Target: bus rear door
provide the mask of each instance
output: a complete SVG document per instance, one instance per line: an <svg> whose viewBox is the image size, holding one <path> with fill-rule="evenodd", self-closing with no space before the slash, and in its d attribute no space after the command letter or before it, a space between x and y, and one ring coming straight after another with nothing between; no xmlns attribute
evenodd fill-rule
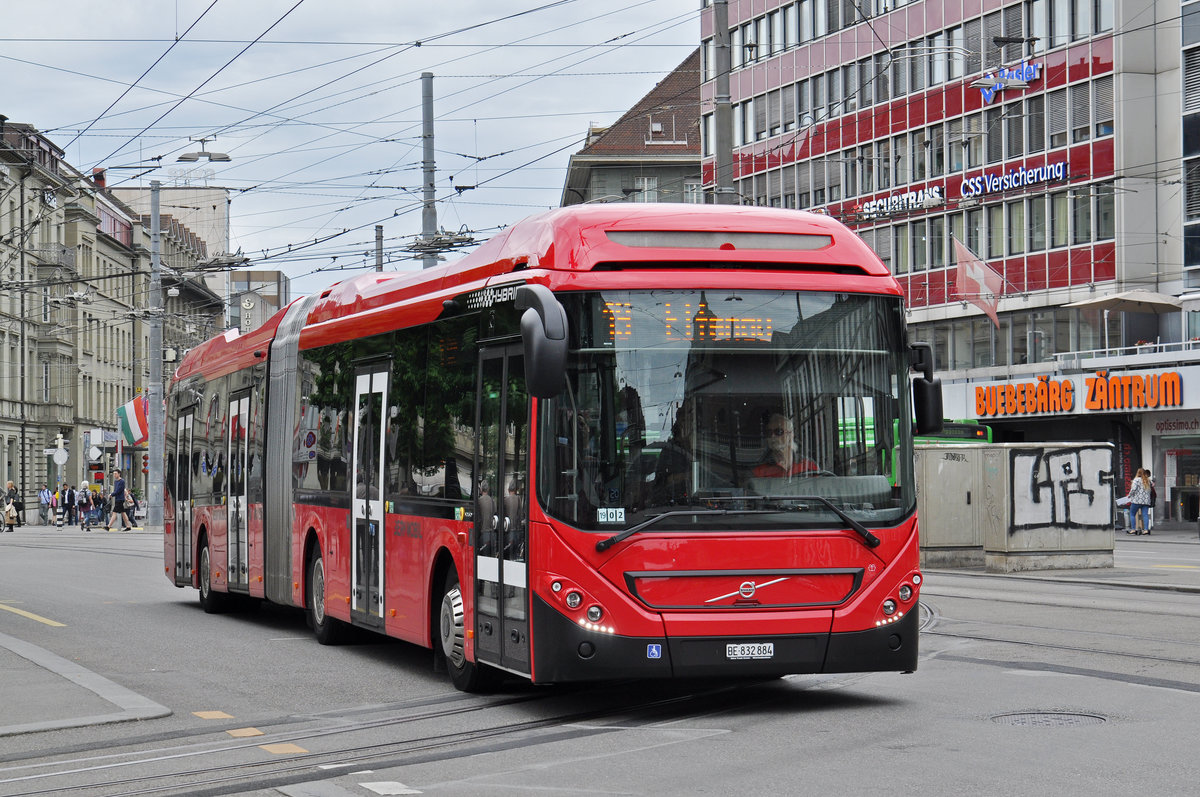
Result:
<svg viewBox="0 0 1200 797"><path fill-rule="evenodd" d="M227 572L229 588L244 591L248 589L248 535L246 463L248 456L248 440L247 427L250 399L248 393L243 392L231 398L229 405L227 451L228 471L225 478L228 544Z"/></svg>
<svg viewBox="0 0 1200 797"><path fill-rule="evenodd" d="M191 467L194 409L190 409L178 416L176 440L176 466L174 470L174 512L175 558L174 581L176 585L192 585L192 534Z"/></svg>
<svg viewBox="0 0 1200 797"><path fill-rule="evenodd" d="M528 399L520 346L483 350L480 363L476 477L473 487L476 496L475 527L475 647L476 659L525 676L530 673L530 652L528 606L527 531L528 500L525 477L528 470Z"/></svg>
<svg viewBox="0 0 1200 797"><path fill-rule="evenodd" d="M384 608L384 503L383 499L384 447L384 409L387 405L388 369L384 366L375 365L360 368L356 374L355 403L356 412L353 447L352 526L353 530L352 613L368 625L382 624Z"/></svg>

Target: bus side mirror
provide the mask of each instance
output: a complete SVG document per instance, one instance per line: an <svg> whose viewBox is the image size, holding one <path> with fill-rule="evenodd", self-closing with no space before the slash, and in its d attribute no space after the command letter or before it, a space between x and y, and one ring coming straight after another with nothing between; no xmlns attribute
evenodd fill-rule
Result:
<svg viewBox="0 0 1200 797"><path fill-rule="evenodd" d="M531 395L541 398L555 397L562 389L565 373L568 343L566 311L548 288L539 284L527 284L517 287L515 294L515 305L517 309L523 311L520 322L527 387Z"/></svg>
<svg viewBox="0 0 1200 797"><path fill-rule="evenodd" d="M935 363L932 345L928 343L912 343L910 347L910 366L912 370L920 371L922 375L912 381L916 434L921 435L939 434L943 428L943 405L940 379L934 377Z"/></svg>

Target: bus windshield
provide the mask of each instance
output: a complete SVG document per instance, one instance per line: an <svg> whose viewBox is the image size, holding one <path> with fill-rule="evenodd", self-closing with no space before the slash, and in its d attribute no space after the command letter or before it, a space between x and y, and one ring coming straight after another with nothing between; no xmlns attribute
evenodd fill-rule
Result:
<svg viewBox="0 0 1200 797"><path fill-rule="evenodd" d="M541 403L538 418L538 499L549 514L584 530L615 533L653 519L652 530L770 530L843 525L833 506L865 526L893 525L915 508L911 454L911 430L907 350L900 298L841 292L707 290L590 291L557 295L568 314L571 341L566 383L558 397Z"/></svg>

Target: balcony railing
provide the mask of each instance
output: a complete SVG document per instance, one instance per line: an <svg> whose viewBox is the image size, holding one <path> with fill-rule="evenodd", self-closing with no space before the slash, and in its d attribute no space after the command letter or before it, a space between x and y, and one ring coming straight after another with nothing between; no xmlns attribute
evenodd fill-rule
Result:
<svg viewBox="0 0 1200 797"><path fill-rule="evenodd" d="M36 257L45 265L56 265L74 268L76 264L76 253L73 248L57 244L29 247L26 251Z"/></svg>

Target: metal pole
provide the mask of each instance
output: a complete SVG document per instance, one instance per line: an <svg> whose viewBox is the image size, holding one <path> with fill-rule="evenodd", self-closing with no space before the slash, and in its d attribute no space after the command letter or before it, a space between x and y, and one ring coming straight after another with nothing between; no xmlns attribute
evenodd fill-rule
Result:
<svg viewBox="0 0 1200 797"><path fill-rule="evenodd" d="M375 225L375 244L376 266L376 272L383 272L383 225Z"/></svg>
<svg viewBox="0 0 1200 797"><path fill-rule="evenodd" d="M733 136L733 119L730 89L731 55L728 16L728 0L713 0L713 17L715 54L714 137L715 171L715 200L717 204L738 204L738 197L734 187L732 146Z"/></svg>
<svg viewBox="0 0 1200 797"><path fill-rule="evenodd" d="M436 235L437 229L437 218L435 204L434 128L433 121L433 74L425 71L421 76L422 96L423 186L422 237L425 243L430 244ZM429 268L437 264L437 255L431 251L422 257L424 268Z"/></svg>
<svg viewBox="0 0 1200 797"><path fill-rule="evenodd" d="M165 433L165 421L163 404L162 361L162 301L160 255L160 181L151 180L151 265L149 307L149 370L150 376L147 394L149 431L148 446L147 524L152 527L161 527L163 523L163 492Z"/></svg>

